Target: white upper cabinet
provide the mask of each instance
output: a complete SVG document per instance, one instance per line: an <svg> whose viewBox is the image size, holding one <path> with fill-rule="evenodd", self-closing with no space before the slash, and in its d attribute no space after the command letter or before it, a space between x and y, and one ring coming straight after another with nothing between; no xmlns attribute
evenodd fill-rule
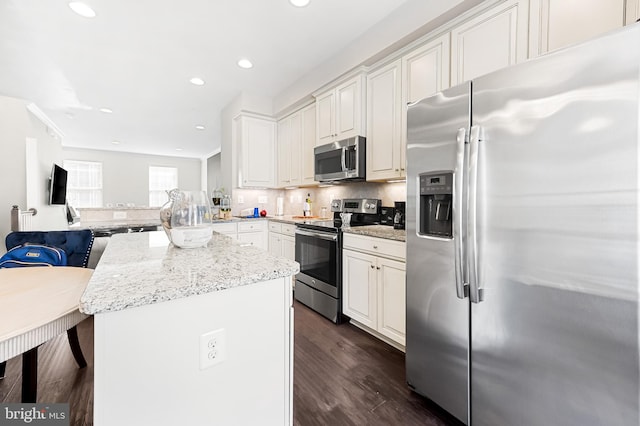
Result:
<svg viewBox="0 0 640 426"><path fill-rule="evenodd" d="M302 142L301 137L302 133L302 116L300 112L296 112L288 116L278 122L278 186L283 187L301 184L301 154Z"/></svg>
<svg viewBox="0 0 640 426"><path fill-rule="evenodd" d="M401 111L402 107L401 92L401 60L399 59L369 74L367 78L367 138L366 142L367 154L367 162L366 166L367 180L372 180L398 177L402 175L401 164Z"/></svg>
<svg viewBox="0 0 640 426"><path fill-rule="evenodd" d="M305 185L315 183L314 172L314 149L317 143L316 132L316 104L312 104L302 109L300 113L302 122L301 139L301 184Z"/></svg>
<svg viewBox="0 0 640 426"><path fill-rule="evenodd" d="M431 96L440 91L449 87L450 38L450 34L446 34L413 50L402 57L403 75L403 98L406 103L415 102L421 99Z"/></svg>
<svg viewBox="0 0 640 426"><path fill-rule="evenodd" d="M328 143L363 134L364 128L364 115L363 110L365 97L364 92L363 75L358 75L337 86L316 96L316 107L317 145Z"/></svg>
<svg viewBox="0 0 640 426"><path fill-rule="evenodd" d="M527 57L529 4L529 0L509 0L474 17L468 21L451 30L451 85L453 86L499 69L524 61Z"/></svg>
<svg viewBox="0 0 640 426"><path fill-rule="evenodd" d="M627 24L635 22L638 16L638 0L531 0L530 41L530 56L534 57L566 46L587 40Z"/></svg>
<svg viewBox="0 0 640 426"><path fill-rule="evenodd" d="M400 152L401 176L405 176L407 132L407 104L411 103L430 96L450 87L450 34L447 33L411 51L402 57L402 97L401 120L401 139Z"/></svg>
<svg viewBox="0 0 640 426"><path fill-rule="evenodd" d="M278 121L278 142L277 146L278 158L278 169L277 187L284 187L314 184L314 149L316 142L316 107L315 103L291 114Z"/></svg>
<svg viewBox="0 0 640 426"><path fill-rule="evenodd" d="M276 121L266 117L242 113L234 118L234 140L239 148L239 187L249 187L270 188L275 186L276 142Z"/></svg>
<svg viewBox="0 0 640 426"><path fill-rule="evenodd" d="M407 104L432 95L449 87L449 61L450 55L449 34L446 34L409 52L399 59L370 73L367 78L367 180L381 180L405 177L406 125Z"/></svg>

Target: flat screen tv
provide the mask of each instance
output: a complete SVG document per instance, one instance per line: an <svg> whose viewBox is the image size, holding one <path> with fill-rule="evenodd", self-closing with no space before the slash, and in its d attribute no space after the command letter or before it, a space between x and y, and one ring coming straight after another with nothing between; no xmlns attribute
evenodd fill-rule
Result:
<svg viewBox="0 0 640 426"><path fill-rule="evenodd" d="M67 171L58 165L54 164L52 170L50 182L50 193L49 204L54 205L66 205L67 175Z"/></svg>

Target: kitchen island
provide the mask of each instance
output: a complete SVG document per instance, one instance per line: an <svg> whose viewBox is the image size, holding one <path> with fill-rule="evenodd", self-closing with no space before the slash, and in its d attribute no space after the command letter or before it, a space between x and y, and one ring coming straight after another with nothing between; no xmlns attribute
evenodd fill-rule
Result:
<svg viewBox="0 0 640 426"><path fill-rule="evenodd" d="M244 246L228 237L216 233L206 248L182 249L172 246L162 231L115 235L107 247L81 299L80 311L94 315L95 351L94 359L95 375L94 425L252 424L281 425L292 423L292 276L299 271L298 263L272 255L260 249Z"/></svg>

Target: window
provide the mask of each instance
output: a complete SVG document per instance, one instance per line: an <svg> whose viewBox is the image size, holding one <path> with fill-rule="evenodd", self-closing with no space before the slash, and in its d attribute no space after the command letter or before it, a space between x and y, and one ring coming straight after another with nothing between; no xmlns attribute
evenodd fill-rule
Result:
<svg viewBox="0 0 640 426"><path fill-rule="evenodd" d="M178 172L177 168L167 167L159 167L149 166L149 207L160 207L168 201L168 196L167 191L178 187Z"/></svg>
<svg viewBox="0 0 640 426"><path fill-rule="evenodd" d="M69 205L78 208L102 207L103 198L102 189L102 163L96 162L69 160L64 160L63 167L68 171L67 186L67 201Z"/></svg>

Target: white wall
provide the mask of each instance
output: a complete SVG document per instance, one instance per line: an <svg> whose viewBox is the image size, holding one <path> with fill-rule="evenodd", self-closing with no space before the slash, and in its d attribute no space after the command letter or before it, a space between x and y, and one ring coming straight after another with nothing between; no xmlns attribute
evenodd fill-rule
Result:
<svg viewBox="0 0 640 426"><path fill-rule="evenodd" d="M13 205L18 205L20 209L36 208L38 213L33 220L33 229L38 230L67 229L65 206L48 206L48 183L53 163L62 161L60 141L50 136L46 126L26 109L28 102L20 99L0 96L0 149L2 153L0 157L0 253L5 253L4 239L11 230L10 212ZM27 140L31 141L27 150ZM29 179L29 185L27 188L27 175ZM27 151L31 157L27 158Z"/></svg>
<svg viewBox="0 0 640 426"><path fill-rule="evenodd" d="M26 202L26 175L25 164L26 160L25 149L25 143L27 135L27 125L26 102L18 99L0 96L0 149L2 153L0 157L0 253L5 253L4 240L10 229L10 211L14 203L24 209Z"/></svg>
<svg viewBox="0 0 640 426"><path fill-rule="evenodd" d="M407 0L404 4L390 14L382 21L367 30L357 39L336 55L319 65L311 72L303 76L275 97L273 103L274 112L279 115L290 111L292 106L297 106L311 98L311 94L351 70L362 65L370 65L433 30L467 10L481 3L484 0Z"/></svg>
<svg viewBox="0 0 640 426"><path fill-rule="evenodd" d="M103 205L121 203L132 203L138 206L147 206L149 198L148 180L149 166L178 167L178 187L187 190L200 190L202 185L201 176L201 159L148 155L110 151L69 148L63 148L62 153L64 159L102 162L103 171Z"/></svg>
<svg viewBox="0 0 640 426"><path fill-rule="evenodd" d="M214 190L223 186L222 183L221 158L221 153L212 156L207 159L207 193L210 197Z"/></svg>

